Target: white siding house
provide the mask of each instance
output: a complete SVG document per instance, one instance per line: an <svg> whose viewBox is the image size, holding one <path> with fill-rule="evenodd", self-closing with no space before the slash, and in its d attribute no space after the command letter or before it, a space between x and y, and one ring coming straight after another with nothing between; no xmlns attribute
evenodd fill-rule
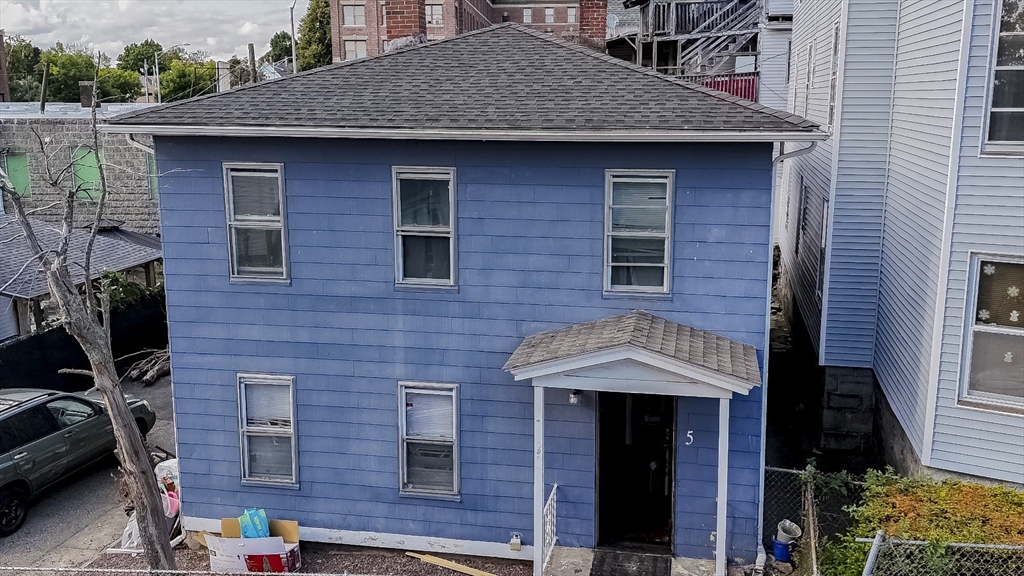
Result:
<svg viewBox="0 0 1024 576"><path fill-rule="evenodd" d="M0 296L0 341L19 335L17 312L12 299L6 297Z"/></svg>
<svg viewBox="0 0 1024 576"><path fill-rule="evenodd" d="M795 4L788 109L831 128L832 138L809 155L786 162L780 240L784 280L818 350L819 363L829 369L871 369L920 464L949 471L1024 484L1024 160L1024 51L1017 47L1024 37L1024 3L1008 0L802 0ZM837 57L838 74L832 75L831 57ZM839 51L833 52L833 38L839 38Z"/></svg>

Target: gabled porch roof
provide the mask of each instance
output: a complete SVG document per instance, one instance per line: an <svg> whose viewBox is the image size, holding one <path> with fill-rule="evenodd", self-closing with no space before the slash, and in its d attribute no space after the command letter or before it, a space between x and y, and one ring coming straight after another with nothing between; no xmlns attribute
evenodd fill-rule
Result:
<svg viewBox="0 0 1024 576"><path fill-rule="evenodd" d="M729 398L733 392L745 394L762 382L755 347L709 332L700 330L642 311L633 311L628 313L527 336L503 367L518 380L533 379L536 386L610 391Z"/></svg>

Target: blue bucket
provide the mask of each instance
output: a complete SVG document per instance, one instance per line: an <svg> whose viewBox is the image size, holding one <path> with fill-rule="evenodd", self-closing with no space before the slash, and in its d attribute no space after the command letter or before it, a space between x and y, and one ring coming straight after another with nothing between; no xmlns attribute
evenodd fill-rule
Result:
<svg viewBox="0 0 1024 576"><path fill-rule="evenodd" d="M791 543L781 542L773 538L773 554L778 561L785 562L791 562L790 547Z"/></svg>

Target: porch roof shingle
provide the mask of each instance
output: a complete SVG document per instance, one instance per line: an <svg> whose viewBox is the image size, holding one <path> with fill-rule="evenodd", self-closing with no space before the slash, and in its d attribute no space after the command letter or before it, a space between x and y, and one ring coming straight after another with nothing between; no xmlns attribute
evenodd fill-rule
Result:
<svg viewBox="0 0 1024 576"><path fill-rule="evenodd" d="M629 345L685 363L731 376L753 385L760 385L761 379L755 347L706 331L700 330L642 311L637 310L628 313L568 326L527 336L505 364L504 369L508 371Z"/></svg>

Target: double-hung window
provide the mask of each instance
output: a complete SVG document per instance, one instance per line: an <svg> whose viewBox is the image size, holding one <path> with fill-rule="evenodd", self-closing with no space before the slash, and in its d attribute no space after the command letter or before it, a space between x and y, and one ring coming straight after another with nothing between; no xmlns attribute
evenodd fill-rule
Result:
<svg viewBox="0 0 1024 576"><path fill-rule="evenodd" d="M458 401L457 386L444 384L399 383L400 412L399 416L400 434L400 492L456 496L459 492L458 421Z"/></svg>
<svg viewBox="0 0 1024 576"><path fill-rule="evenodd" d="M358 59L366 57L366 48L367 44L366 40L345 40L344 43L345 52L344 57L345 61Z"/></svg>
<svg viewBox="0 0 1024 576"><path fill-rule="evenodd" d="M840 23L836 22L833 29L833 36L830 73L830 88L828 106L828 126L830 129L834 126L838 84L839 63L840 41L841 32Z"/></svg>
<svg viewBox="0 0 1024 576"><path fill-rule="evenodd" d="M523 18L522 23L527 24L532 23L532 8L523 8Z"/></svg>
<svg viewBox="0 0 1024 576"><path fill-rule="evenodd" d="M439 4L427 4L425 7L426 22L427 26L443 26L443 5Z"/></svg>
<svg viewBox="0 0 1024 576"><path fill-rule="evenodd" d="M22 198L30 198L30 175L27 155L24 153L9 151L0 155L0 161L7 176L16 193Z"/></svg>
<svg viewBox="0 0 1024 576"><path fill-rule="evenodd" d="M577 7L571 7L573 6L567 8L567 22L571 24L576 23L577 19Z"/></svg>
<svg viewBox="0 0 1024 576"><path fill-rule="evenodd" d="M609 292L630 292L667 293L669 289L671 246L673 171L607 171L606 177L605 256L604 291Z"/></svg>
<svg viewBox="0 0 1024 576"><path fill-rule="evenodd" d="M995 36L994 57L989 99L988 127L986 151L1024 153L1024 4L1018 0L1002 0L998 30Z"/></svg>
<svg viewBox="0 0 1024 576"><path fill-rule="evenodd" d="M545 10L545 23L555 23L554 9L553 7L546 7Z"/></svg>
<svg viewBox="0 0 1024 576"><path fill-rule="evenodd" d="M238 279L278 280L287 278L287 270L284 222L282 165L278 164L224 164L228 236L231 278Z"/></svg>
<svg viewBox="0 0 1024 576"><path fill-rule="evenodd" d="M288 484L297 484L297 468L294 408L294 377L286 376L239 374L238 378L242 466L242 479L246 481Z"/></svg>
<svg viewBox="0 0 1024 576"><path fill-rule="evenodd" d="M395 168L393 177L396 260L396 282L400 284L411 284L441 286L455 286L455 225L454 168Z"/></svg>
<svg viewBox="0 0 1024 576"><path fill-rule="evenodd" d="M965 358L963 400L977 402L1024 412L1024 259L989 256L976 256L971 263L971 299L967 307L969 312Z"/></svg>
<svg viewBox="0 0 1024 576"><path fill-rule="evenodd" d="M343 26L356 27L365 26L365 7L362 5L342 5L343 15Z"/></svg>
<svg viewBox="0 0 1024 576"><path fill-rule="evenodd" d="M829 210L829 199L824 197L820 225L819 248L817 266L817 274L816 295L819 305L821 302L825 272L827 243Z"/></svg>

